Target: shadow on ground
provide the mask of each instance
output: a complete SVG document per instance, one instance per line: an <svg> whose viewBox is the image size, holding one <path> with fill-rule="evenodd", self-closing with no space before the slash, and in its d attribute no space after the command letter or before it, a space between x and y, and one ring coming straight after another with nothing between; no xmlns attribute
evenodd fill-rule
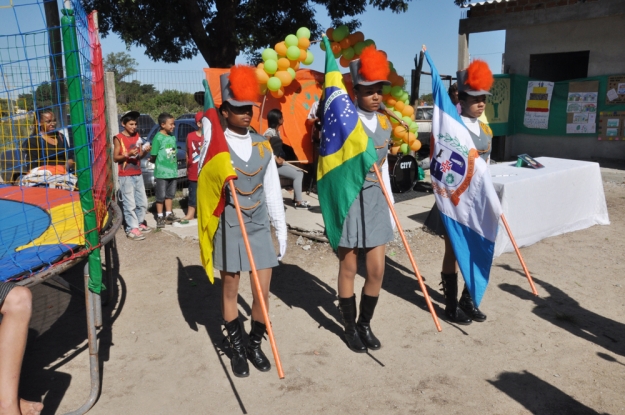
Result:
<svg viewBox="0 0 625 415"><path fill-rule="evenodd" d="M579 302L574 299L560 289L535 277L533 279L542 289L538 288L539 296L535 296L524 287L507 284L499 284L501 289L524 300L533 301L536 305L532 311L537 316L565 330L574 335L600 346L613 353L625 356L625 324L602 316L580 306ZM524 272L515 270L506 265L499 265L500 267L517 272L525 278ZM544 295L545 291L549 296Z"/></svg>
<svg viewBox="0 0 625 415"><path fill-rule="evenodd" d="M524 407L530 412L534 414L565 414L588 415L599 415L599 413L576 400L559 389L541 379L529 372L525 371L520 373L510 372L502 372L495 381L488 380L489 383L506 394Z"/></svg>
<svg viewBox="0 0 625 415"><path fill-rule="evenodd" d="M66 392L71 386L72 376L62 371L64 366L82 353L88 353L86 316L83 269L86 262L82 261L60 276L69 284L68 288L50 279L46 282L32 287L33 301L33 312L29 328L29 334L20 381L20 396L28 400L44 402L43 414L55 414ZM101 379L103 374L103 363L108 361L110 347L113 346L112 325L123 309L126 293L124 279L118 274L119 266L119 259L116 247L113 242L112 256L114 277L119 284L107 306L102 308L103 328L98 332ZM89 372L89 365L85 364L84 371ZM89 398L85 392L84 400Z"/></svg>

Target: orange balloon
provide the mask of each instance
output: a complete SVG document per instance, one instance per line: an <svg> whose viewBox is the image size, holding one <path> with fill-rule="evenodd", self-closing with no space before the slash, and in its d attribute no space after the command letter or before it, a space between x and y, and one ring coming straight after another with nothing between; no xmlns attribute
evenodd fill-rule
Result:
<svg viewBox="0 0 625 415"><path fill-rule="evenodd" d="M401 113L405 106L404 102L401 101L397 101L394 106L394 107L398 112L399 110Z"/></svg>
<svg viewBox="0 0 625 415"><path fill-rule="evenodd" d="M385 101L387 106L391 106L394 107L397 102L397 100L393 98L389 98L389 99Z"/></svg>
<svg viewBox="0 0 625 415"><path fill-rule="evenodd" d="M335 55L341 52L342 50L339 43L335 42L332 42L331 44L331 48L334 55L335 53Z"/></svg>
<svg viewBox="0 0 625 415"><path fill-rule="evenodd" d="M389 117L390 121L393 126L394 127L398 125L400 125L398 121L395 118Z"/></svg>
<svg viewBox="0 0 625 415"><path fill-rule="evenodd" d="M334 30L335 29L331 27L326 30L326 34L329 39L331 40L334 38L332 37Z"/></svg>
<svg viewBox="0 0 625 415"><path fill-rule="evenodd" d="M284 70L279 70L273 75L276 76L281 82L283 87L285 87L291 84L293 78L291 76L288 71Z"/></svg>
<svg viewBox="0 0 625 415"><path fill-rule="evenodd" d="M284 90L281 88L276 91L270 91L270 94L275 98L279 99L283 97L284 95ZM288 75L288 72L287 73Z"/></svg>
<svg viewBox="0 0 625 415"><path fill-rule="evenodd" d="M310 44L310 40L306 38L303 37L298 39L298 47L305 50L309 48Z"/></svg>
<svg viewBox="0 0 625 415"><path fill-rule="evenodd" d="M398 151L399 153L400 147L401 146L391 146L390 151L392 155L397 155Z"/></svg>
<svg viewBox="0 0 625 415"><path fill-rule="evenodd" d="M351 44L355 44L359 42L363 42L365 41L365 37L363 33L360 31L356 31L358 32L353 33L353 35L355 38L355 42Z"/></svg>
<svg viewBox="0 0 625 415"><path fill-rule="evenodd" d="M414 133L410 132L408 132L407 135L409 145L412 145L414 141L418 141L416 139L416 135Z"/></svg>
<svg viewBox="0 0 625 415"><path fill-rule="evenodd" d="M394 136L405 141L407 141L403 138L406 137L406 129L404 126L400 125L394 127L393 132Z"/></svg>
<svg viewBox="0 0 625 415"><path fill-rule="evenodd" d="M395 75L396 81L396 85L399 86L404 86L405 82L405 81L403 77L396 74Z"/></svg>
<svg viewBox="0 0 625 415"><path fill-rule="evenodd" d="M263 69L264 67L264 62L262 62L258 64L257 67L259 69Z"/></svg>
<svg viewBox="0 0 625 415"><path fill-rule="evenodd" d="M307 51L303 49L300 49L300 52L299 61L302 62L307 59Z"/></svg>
<svg viewBox="0 0 625 415"><path fill-rule="evenodd" d="M288 68L290 67L290 63L289 59L285 58L279 58L278 61L278 70L280 71L284 71Z"/></svg>
<svg viewBox="0 0 625 415"><path fill-rule="evenodd" d="M387 103L390 98L391 100L391 95L389 94L383 94L382 97L382 101L385 103Z"/></svg>
<svg viewBox="0 0 625 415"><path fill-rule="evenodd" d="M298 61L290 61L290 67L296 71L299 70L300 66L300 62Z"/></svg>
<svg viewBox="0 0 625 415"><path fill-rule="evenodd" d="M341 56L339 62L339 63L341 66L346 68L349 67L349 62L351 61L347 59L343 56Z"/></svg>
<svg viewBox="0 0 625 415"><path fill-rule="evenodd" d="M339 42L340 45L342 49L346 49L350 47L351 45L348 37L345 38Z"/></svg>
<svg viewBox="0 0 625 415"><path fill-rule="evenodd" d="M268 74L261 68L256 68L256 75L259 83L262 84L266 84L269 78Z"/></svg>
<svg viewBox="0 0 625 415"><path fill-rule="evenodd" d="M403 109L401 111L402 115L410 117L410 116L414 114L414 109L413 107L409 105L405 105Z"/></svg>
<svg viewBox="0 0 625 415"><path fill-rule="evenodd" d="M274 48L277 54L282 56L286 56L287 52L287 47L284 41L281 41L274 46Z"/></svg>
<svg viewBox="0 0 625 415"><path fill-rule="evenodd" d="M411 150L416 152L419 151L422 145L420 141L419 140L415 140L410 146Z"/></svg>
<svg viewBox="0 0 625 415"><path fill-rule="evenodd" d="M354 45L358 42L357 37L355 33L348 35L348 37L350 45Z"/></svg>

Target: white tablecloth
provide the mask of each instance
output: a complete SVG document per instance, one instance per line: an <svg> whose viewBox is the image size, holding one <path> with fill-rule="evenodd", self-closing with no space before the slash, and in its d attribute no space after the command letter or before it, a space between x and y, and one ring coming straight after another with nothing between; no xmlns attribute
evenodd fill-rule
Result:
<svg viewBox="0 0 625 415"><path fill-rule="evenodd" d="M490 166L492 181L502 204L503 212L519 247L531 245L545 238L587 228L596 224L610 225L600 170L598 163L543 157L538 157L538 161L546 167L541 169L521 168L514 167L515 163L504 163ZM495 246L495 256L515 250L501 221Z"/></svg>

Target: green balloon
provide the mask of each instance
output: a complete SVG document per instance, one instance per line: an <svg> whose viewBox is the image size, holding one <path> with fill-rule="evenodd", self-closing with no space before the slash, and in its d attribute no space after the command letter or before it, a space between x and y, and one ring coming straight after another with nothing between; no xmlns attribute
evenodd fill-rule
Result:
<svg viewBox="0 0 625 415"><path fill-rule="evenodd" d="M363 50L366 46L365 42L358 42L357 44L353 46L354 51L356 55L361 55Z"/></svg>
<svg viewBox="0 0 625 415"><path fill-rule="evenodd" d="M405 101L404 99L404 103L407 105L410 105L410 101L408 97Z"/></svg>
<svg viewBox="0 0 625 415"><path fill-rule="evenodd" d="M303 62L304 65L308 65L312 64L314 60L314 56L312 52L311 51L307 51L307 56L305 60Z"/></svg>
<svg viewBox="0 0 625 415"><path fill-rule="evenodd" d="M298 37L292 34L289 34L285 39L285 43L287 47L293 46L297 46L298 44Z"/></svg>
<svg viewBox="0 0 625 415"><path fill-rule="evenodd" d="M402 87L398 86L393 86L391 89L391 94L394 98L399 99L400 99L403 93Z"/></svg>
<svg viewBox="0 0 625 415"><path fill-rule="evenodd" d="M388 61L389 68L392 72L394 68L394 67L392 62L390 61Z"/></svg>
<svg viewBox="0 0 625 415"><path fill-rule="evenodd" d="M391 111L395 112L395 108L392 106L388 106L387 104L386 109L387 109Z"/></svg>
<svg viewBox="0 0 625 415"><path fill-rule="evenodd" d="M292 78L293 79L295 79L296 73L294 69L290 67L288 68L287 69L287 73L288 71Z"/></svg>
<svg viewBox="0 0 625 415"><path fill-rule="evenodd" d="M366 46L374 45L375 47L375 43L372 39L368 39L364 41L364 42Z"/></svg>
<svg viewBox="0 0 625 415"><path fill-rule="evenodd" d="M384 85L382 88L382 90L383 94L387 94L391 93L391 85Z"/></svg>
<svg viewBox="0 0 625 415"><path fill-rule="evenodd" d="M405 155L407 155L408 154L410 149L409 148L408 144L404 143L400 145L400 151Z"/></svg>
<svg viewBox="0 0 625 415"><path fill-rule="evenodd" d="M271 91L276 91L280 89L282 85L280 79L274 76L268 79L267 84L267 88Z"/></svg>
<svg viewBox="0 0 625 415"><path fill-rule="evenodd" d="M348 27L344 25L339 25L334 31L332 35L332 37L335 42L339 42L349 35L349 29Z"/></svg>
<svg viewBox="0 0 625 415"><path fill-rule="evenodd" d="M262 53L262 57L263 61L272 60L276 60L277 62L278 56L275 50L271 48L266 48Z"/></svg>
<svg viewBox="0 0 625 415"><path fill-rule="evenodd" d="M409 100L409 94L405 91L403 91L402 95L400 99L400 100L405 102Z"/></svg>
<svg viewBox="0 0 625 415"><path fill-rule="evenodd" d="M342 55L345 59L350 60L354 57L354 49L351 47L348 48L343 50Z"/></svg>
<svg viewBox="0 0 625 415"><path fill-rule="evenodd" d="M278 67L277 61L273 59L270 59L265 61L264 66L264 70L269 74L273 74L277 71Z"/></svg>
<svg viewBox="0 0 625 415"><path fill-rule="evenodd" d="M409 130L414 133L416 133L418 130L418 125L415 121L411 121L411 123L409 125Z"/></svg>
<svg viewBox="0 0 625 415"><path fill-rule="evenodd" d="M320 45L320 47L322 51L326 51L325 43L323 42L321 42Z"/></svg>
<svg viewBox="0 0 625 415"><path fill-rule="evenodd" d="M287 50L287 58L291 60L298 60L300 55L300 49L296 46L289 46Z"/></svg>
<svg viewBox="0 0 625 415"><path fill-rule="evenodd" d="M310 39L310 36L311 34L309 29L305 27L302 27L298 29L296 33L297 38L303 38Z"/></svg>
<svg viewBox="0 0 625 415"><path fill-rule="evenodd" d="M412 119L408 116L404 116L401 118L405 123L406 121L406 124L410 125L411 122L412 124Z"/></svg>
<svg viewBox="0 0 625 415"><path fill-rule="evenodd" d="M400 111L394 110L393 113L398 117L396 118L400 119L404 116L403 115Z"/></svg>

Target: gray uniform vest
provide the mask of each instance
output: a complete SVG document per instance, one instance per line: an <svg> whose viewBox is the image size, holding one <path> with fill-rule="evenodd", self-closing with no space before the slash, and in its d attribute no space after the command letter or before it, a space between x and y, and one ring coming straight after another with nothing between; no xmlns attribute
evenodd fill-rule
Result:
<svg viewBox="0 0 625 415"><path fill-rule="evenodd" d="M370 248L386 244L394 238L388 205L380 187L385 184L379 182L373 168L367 174L362 189L350 208L343 227L343 233L338 246L352 248ZM377 155L376 163L380 172L386 160L392 127L390 121L384 116L376 114L378 123L375 131L371 131L363 124L364 129L368 136L373 140Z"/></svg>
<svg viewBox="0 0 625 415"><path fill-rule="evenodd" d="M269 163L273 161L273 153L266 147L267 139L257 134L251 133L253 149L249 160L244 161L229 147L232 163L237 175L237 179L234 183L242 215L252 250L257 270L278 266L277 258L273 245L264 189L264 179ZM226 203L214 240L214 247L213 256L215 269L230 272L250 271L250 266L230 188L226 189Z"/></svg>

